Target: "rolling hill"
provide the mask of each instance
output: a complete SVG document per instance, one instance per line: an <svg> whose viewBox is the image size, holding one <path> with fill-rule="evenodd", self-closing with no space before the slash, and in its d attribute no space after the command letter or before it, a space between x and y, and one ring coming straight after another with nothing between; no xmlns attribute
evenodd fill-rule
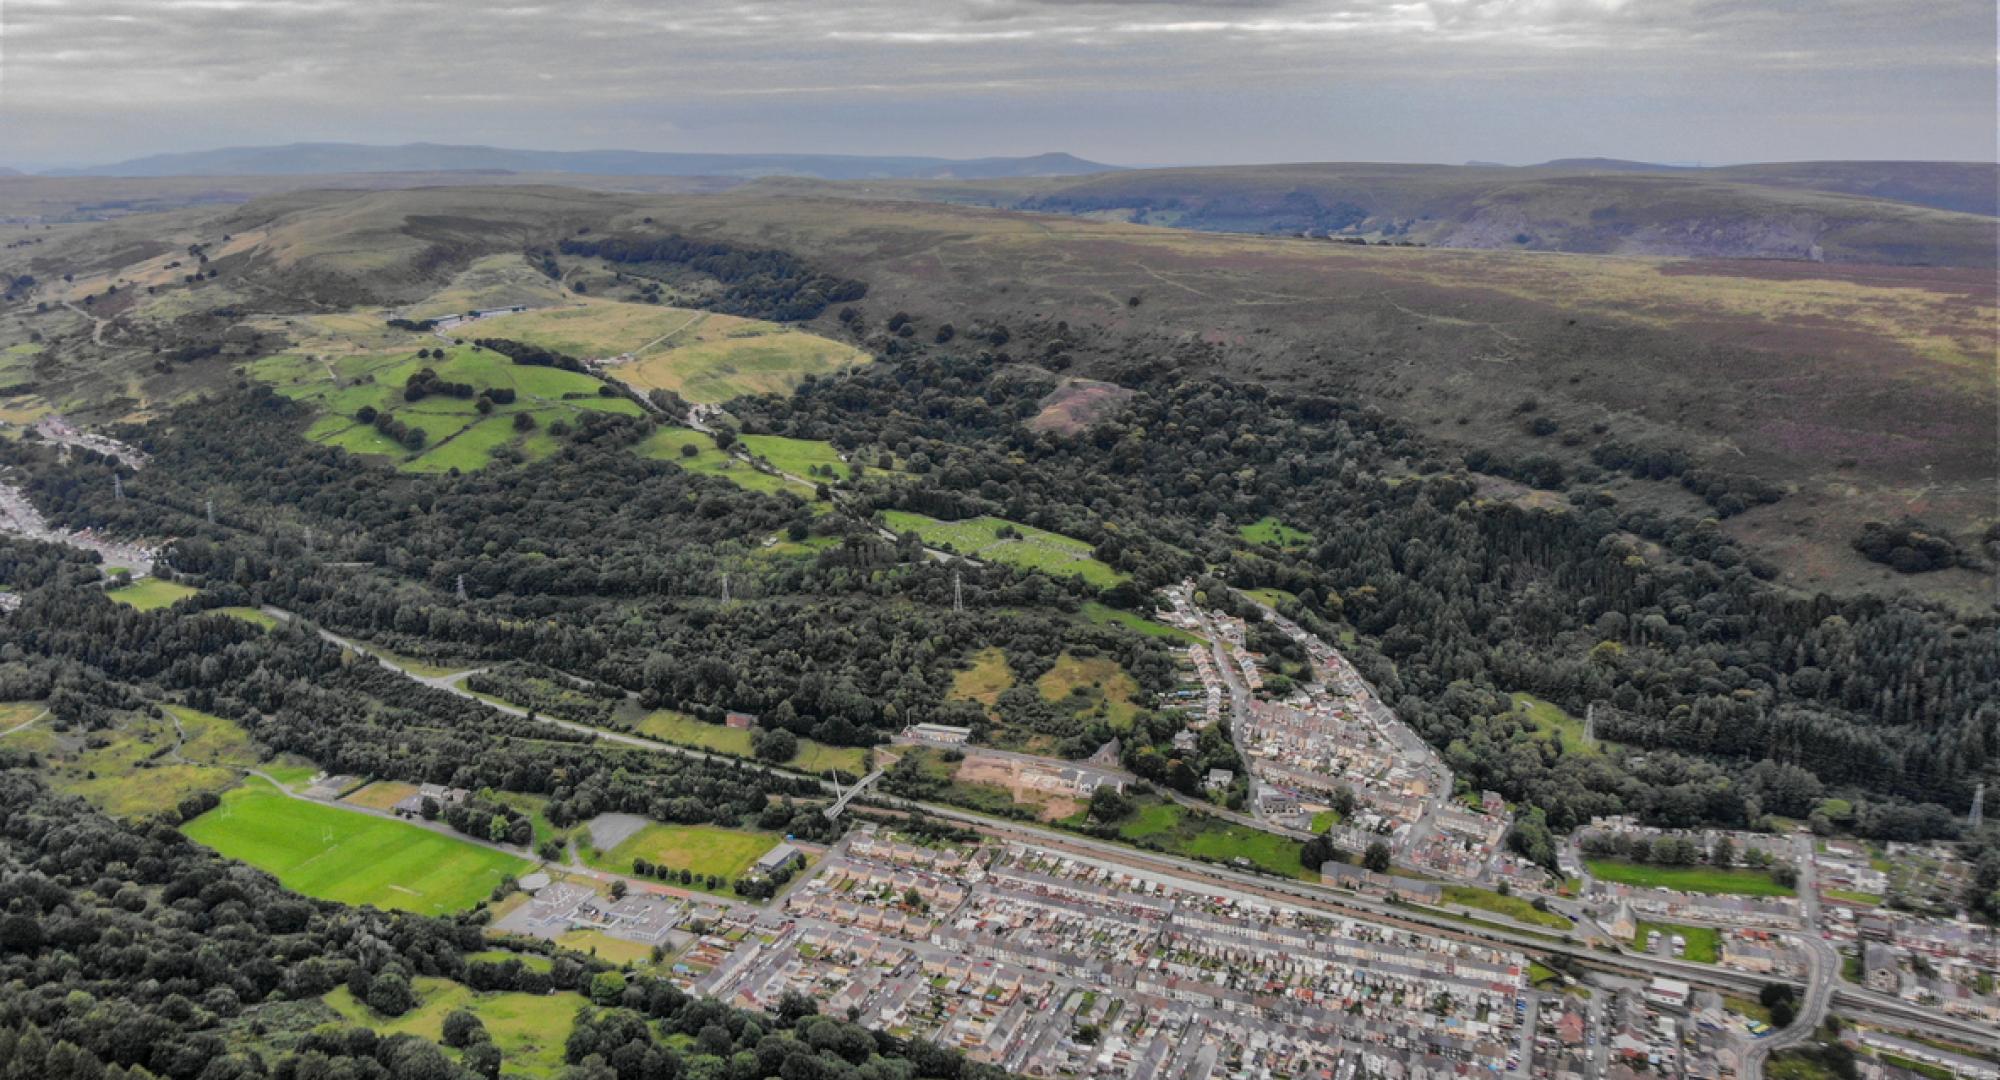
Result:
<svg viewBox="0 0 2000 1080"><path fill-rule="evenodd" d="M620 194L541 186L290 192L231 208L87 225L0 257L48 283L75 272L76 284L50 285L35 298L100 296L96 322L65 306L0 313L10 333L43 335L17 365L45 400L101 417L202 391L225 369L117 352L126 341L220 341L224 357L278 351L244 335L297 335L277 314L378 312L445 294L478 262L510 255L530 282L540 275L519 258L577 236L670 234L798 257L807 267L866 283L856 325L877 327L906 312L925 341L953 322L959 342L1080 379L1127 388L1180 371L1356 397L1445 447L1517 460L1542 456L1581 470L1614 443L1674 450L1703 468L1752 478L1785 491L1783 500L1730 516L1718 526L1747 551L1769 557L1799 588L1912 587L1959 598L1984 595L1988 583L1969 569L1904 580L1849 548L1862 523L1914 516L1976 550L1991 519L1993 279L1985 269L1379 246L1138 226L1123 221L888 199L855 186L769 181L707 195ZM172 259L191 239L215 244L218 277L191 291L163 281L158 296L100 295L110 280L139 280L138 259ZM1704 504L1678 484L1607 479L1620 505L1704 515ZM625 266L558 252L558 273L598 295L623 298ZM891 338L855 332L829 309L806 328L892 356ZM1539 496L1495 480L1496 498ZM202 321L199 308L220 306L231 314Z"/></svg>
<svg viewBox="0 0 2000 1080"><path fill-rule="evenodd" d="M1067 176L1109 171L1114 168L1062 153L963 160L916 156L666 153L622 150L545 151L424 143L389 146L342 143L300 143L280 146L241 147L149 156L116 163L47 173L51 176L122 177L248 176L408 172L523 172L631 176L692 176L747 177L783 175L839 179L900 178L978 178Z"/></svg>
<svg viewBox="0 0 2000 1080"><path fill-rule="evenodd" d="M1445 445L1517 458L1545 455L1581 468L1606 443L1680 448L1708 468L1757 477L1789 492L1782 501L1730 517L1719 526L1734 541L1784 567L1786 581L1801 588L1916 588L1982 603L1991 581L1968 569L1908 579L1865 561L1848 546L1863 521L1917 516L1975 548L1992 519L1991 483L1996 399L1991 374L1995 287L1989 269L1862 266L1766 260L1575 256L1528 252L1365 247L1311 240L1134 227L1126 223L935 205L762 198L749 188L716 196L660 200L645 212L694 235L778 246L869 283L863 313L877 326L900 310L918 318L920 335L948 317L962 336L970 325L1005 326L1011 339L999 352L1053 364L1063 374L1130 386L1177 371L1212 371L1243 380L1354 395ZM1678 485L1641 482L1616 492L1620 504L1705 513Z"/></svg>
<svg viewBox="0 0 2000 1080"><path fill-rule="evenodd" d="M1995 258L1994 185L2000 174L1993 166L1941 163L1810 163L1713 169L1675 169L1618 162L1574 161L1533 167L1366 164L1305 164L1121 171L1081 177L968 181L896 180L869 185L867 196L970 204L1206 231L1325 237L1436 247L1654 256L1785 259L1816 262L1991 267ZM762 191L804 193L829 186L808 181L772 179L757 182Z"/></svg>
<svg viewBox="0 0 2000 1080"><path fill-rule="evenodd" d="M1716 180L1877 198L1940 209L1991 216L2000 215L2000 172L1990 163L1935 161L1815 161L1704 167L1672 165L1601 158L1558 159L1531 168L1576 173L1625 173L1693 175Z"/></svg>

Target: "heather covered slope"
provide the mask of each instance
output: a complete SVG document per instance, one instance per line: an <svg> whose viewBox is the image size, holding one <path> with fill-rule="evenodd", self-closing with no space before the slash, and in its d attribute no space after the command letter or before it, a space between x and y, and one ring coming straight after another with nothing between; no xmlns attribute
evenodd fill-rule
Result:
<svg viewBox="0 0 2000 1080"><path fill-rule="evenodd" d="M1995 392L1992 380L1994 281L1987 270L1364 247L1313 240L1217 235L1096 221L938 206L764 199L741 193L670 203L676 229L780 246L869 282L869 315L948 313L961 334L974 317L1009 329L1011 355L1066 366L1063 373L1126 382L1169 368L1214 370L1275 384L1350 389L1447 444L1513 461L1542 457L1564 464L1571 478L1617 444L1681 452L1710 469L1757 478L1787 492L1780 501L1726 517L1722 527L1783 567L1785 580L1804 588L1902 587L1986 604L1991 577L1965 568L1910 578L1865 560L1849 546L1863 522L1915 516L1976 550L1994 519ZM1704 510L1675 483L1643 483L1619 496L1680 512Z"/></svg>
<svg viewBox="0 0 2000 1080"><path fill-rule="evenodd" d="M913 180L870 185L866 194L965 203L1210 231L1345 237L1443 247L1580 253L1778 259L1850 263L1992 267L1994 261L1993 166L1942 163L1812 163L1705 170L1670 170L1601 162L1574 162L1524 168L1338 163L1134 170L1070 178L959 183ZM811 182L763 181L770 190L811 190Z"/></svg>

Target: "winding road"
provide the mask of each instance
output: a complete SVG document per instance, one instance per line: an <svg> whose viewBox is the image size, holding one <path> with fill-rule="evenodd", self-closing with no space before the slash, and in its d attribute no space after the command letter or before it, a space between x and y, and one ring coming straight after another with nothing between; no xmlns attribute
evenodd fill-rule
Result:
<svg viewBox="0 0 2000 1080"><path fill-rule="evenodd" d="M1765 1064L1772 1053L1800 1045L1812 1039L1826 1016L1841 971L1841 957L1831 944L1816 934L1795 935L1807 955L1808 973L1804 1000L1800 1003L1794 1021L1783 1030L1752 1041L1744 1053L1739 1070L1740 1080L1761 1080Z"/></svg>

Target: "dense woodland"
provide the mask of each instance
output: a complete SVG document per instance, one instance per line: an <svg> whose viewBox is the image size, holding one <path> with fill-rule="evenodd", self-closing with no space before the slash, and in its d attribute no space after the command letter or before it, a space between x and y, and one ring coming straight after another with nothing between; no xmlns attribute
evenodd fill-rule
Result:
<svg viewBox="0 0 2000 1080"><path fill-rule="evenodd" d="M1172 678L1164 645L1075 617L1085 598L1138 609L1157 586L1197 576L1213 602L1229 603L1229 587L1287 590L1286 611L1329 638L1350 636L1360 668L1472 786L1494 788L1539 810L1523 831L1530 850L1595 814L1626 811L1663 824L1755 824L1774 814L1891 839L1948 835L2000 752L2000 640L1990 619L1968 620L1906 599L1791 595L1709 521L1625 509L1597 488L1576 487L1560 510L1532 509L1490 494L1480 473L1376 412L1333 397L1181 376L1169 362L1131 363L1119 377L1134 393L1115 417L1077 435L1027 427L1057 380L1017 355L1065 367L1072 340L1062 324L914 333L918 319L881 333L850 309L840 324L894 361L807 383L796 396L732 402L743 430L824 439L898 471L840 485L835 511L817 516L801 498L755 494L632 452L652 421L592 415L549 460L463 476L401 476L296 438L305 410L259 389L242 388L126 434L155 457L115 495L110 462L78 453L65 465L34 444L0 445L0 458L27 466L32 496L58 523L179 539L170 566L223 597L273 604L406 651L532 663L704 716L741 709L780 729L838 744L869 744L912 720L985 721L948 695L952 675L974 651L999 645L1025 684L1065 650L1115 655L1150 692ZM910 541L884 541L865 517L890 507L952 519L987 513L1079 538L1133 580L1098 594L1080 582L988 565L966 566L968 611L949 611L950 575ZM565 240L569 253L682 266L783 304L824 275L785 256L635 234ZM1726 513L1770 494L1693 472L1682 457L1607 441L1601 466L1690 484ZM1529 691L1579 714L1595 705L1604 753L1564 752L1560 740L1532 738L1509 693ZM1105 731L1016 693L1002 719L1084 753ZM1235 528L1270 514L1318 539L1289 550L1247 544ZM775 534L837 541L810 558L765 558L760 544Z"/></svg>
<svg viewBox="0 0 2000 1080"><path fill-rule="evenodd" d="M108 725L115 712L164 695L235 721L271 750L297 753L334 772L549 796L548 818L559 827L611 810L644 814L664 821L756 826L812 837L829 836L830 824L810 806L793 802L819 796L817 783L742 764L653 753L596 741L594 736L513 716L444 691L423 687L367 658L346 653L300 625L266 631L225 615L191 616L190 610L141 612L107 599L91 586L33 588L7 622L7 644L0 648L0 690L12 698L46 696L57 723L89 729Z"/></svg>
<svg viewBox="0 0 2000 1080"><path fill-rule="evenodd" d="M586 420L562 456L518 469L428 481L355 466L344 455L296 440L297 407L271 395L255 395L189 412L174 427L146 434L154 466L125 480L118 500L105 460L56 462L54 452L29 445L0 449L33 466L33 493L56 521L110 520L135 534L184 536L171 553L175 571L210 586L216 605L235 595L293 610L323 625L419 653L439 650L474 659L520 659L638 693L642 704L716 716L723 710L749 711L768 725L834 744L870 745L912 721L966 719L965 706L945 701L961 658L986 645L1002 645L1025 679L1041 674L1063 650L1111 654L1154 689L1171 681L1171 660L1157 642L1072 619L1081 588L998 568L966 574L979 602L962 614L950 612L951 572L853 522L812 520L798 500L747 493L719 478L693 476L630 452L646 425L618 417ZM762 539L793 526L838 530L843 542L810 560L771 560L754 554ZM719 603L722 574L731 574L733 604ZM318 536L316 558L304 549L307 527ZM217 524L205 521L208 498L216 501ZM455 599L461 576L470 602Z"/></svg>
<svg viewBox="0 0 2000 1080"><path fill-rule="evenodd" d="M990 350L913 356L898 365L810 385L794 398L736 403L749 429L829 439L841 447L886 447L921 470L919 481L877 496L877 503L951 517L987 512L1086 539L1146 590L1214 566L1216 579L1239 588L1277 587L1300 597L1295 613L1331 639L1343 622L1359 633L1355 659L1397 710L1437 745L1471 785L1493 787L1543 810L1549 827L1563 831L1595 814L1630 810L1662 824L1753 824L1768 814L1809 817L1832 792L1856 796L1849 820L1827 823L1890 839L1948 835L2000 753L2000 639L1990 618L1968 620L1912 600L1793 595L1777 588L1710 522L1624 510L1596 492L1576 494L1562 511L1533 510L1481 495L1478 478L1377 413L1330 398L1140 370L1127 411L1079 436L1027 429L1053 379L1028 377ZM1599 703L1601 735L1642 752L1565 756L1554 742L1527 738L1506 692L1531 691L1580 713ZM1246 546L1233 527L1272 514L1320 539L1297 551Z"/></svg>

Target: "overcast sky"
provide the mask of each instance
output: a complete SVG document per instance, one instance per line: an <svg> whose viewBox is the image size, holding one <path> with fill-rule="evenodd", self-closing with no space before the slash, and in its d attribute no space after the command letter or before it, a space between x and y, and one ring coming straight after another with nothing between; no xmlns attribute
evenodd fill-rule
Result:
<svg viewBox="0 0 2000 1080"><path fill-rule="evenodd" d="M107 162L148 153L294 141L463 142L534 148L901 153L974 156L1063 150L1116 164L1326 160L1529 162L1574 155L1708 163L1827 158L1994 159L1996 137L1994 0L1100 0L493 0L0 0L0 163L26 167Z"/></svg>

